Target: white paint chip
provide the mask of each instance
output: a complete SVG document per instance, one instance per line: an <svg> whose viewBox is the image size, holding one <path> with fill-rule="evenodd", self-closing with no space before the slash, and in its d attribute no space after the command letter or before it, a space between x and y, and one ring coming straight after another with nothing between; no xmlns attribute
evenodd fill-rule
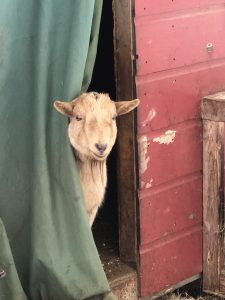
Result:
<svg viewBox="0 0 225 300"><path fill-rule="evenodd" d="M146 119L143 123L142 121L142 126L145 127L146 126L155 118L156 114L156 110L154 108L150 110Z"/></svg>
<svg viewBox="0 0 225 300"><path fill-rule="evenodd" d="M139 140L139 154L140 172L141 174L145 173L146 169L147 170L150 159L150 157L148 155L148 145L147 136L142 136Z"/></svg>
<svg viewBox="0 0 225 300"><path fill-rule="evenodd" d="M162 135L153 139L153 142L160 143L158 144L163 144L167 145L173 143L176 135L176 131L174 130L169 130L165 132L166 133Z"/></svg>
<svg viewBox="0 0 225 300"><path fill-rule="evenodd" d="M146 183L146 188L151 188L153 184L153 179L151 178L149 182Z"/></svg>

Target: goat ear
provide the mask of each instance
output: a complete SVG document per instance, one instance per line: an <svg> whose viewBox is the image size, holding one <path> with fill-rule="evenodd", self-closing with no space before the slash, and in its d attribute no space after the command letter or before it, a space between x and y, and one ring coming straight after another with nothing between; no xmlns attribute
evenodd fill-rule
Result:
<svg viewBox="0 0 225 300"><path fill-rule="evenodd" d="M54 106L57 111L64 115L69 116L67 117L72 117L73 115L73 107L72 102L64 102L56 100L54 103Z"/></svg>
<svg viewBox="0 0 225 300"><path fill-rule="evenodd" d="M134 99L136 100L127 101L123 101L115 102L116 110L117 110L117 114L118 116L121 115L125 114L131 111L137 107L139 105L140 101L139 99Z"/></svg>

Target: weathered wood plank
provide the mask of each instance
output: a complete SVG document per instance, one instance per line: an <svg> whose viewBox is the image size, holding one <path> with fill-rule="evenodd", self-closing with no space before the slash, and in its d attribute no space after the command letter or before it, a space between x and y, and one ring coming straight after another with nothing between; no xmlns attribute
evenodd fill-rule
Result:
<svg viewBox="0 0 225 300"><path fill-rule="evenodd" d="M137 195L136 180L136 132L135 123L136 125L135 113L130 113L119 118L118 123L118 140L117 144L118 148L118 159L117 163L118 185L119 215L119 232L120 258L127 263L136 264L137 254L137 224L136 201ZM133 45L132 10L132 0L113 0L114 24L114 34L115 56L115 69L117 100L128 100L134 98L134 81L133 58Z"/></svg>
<svg viewBox="0 0 225 300"><path fill-rule="evenodd" d="M225 0L189 0L185 0L173 1L173 3L167 0L159 0L155 1L143 0L139 0L135 2L135 8L136 16L140 17L141 16L145 16L164 13L182 11L186 11L190 9L196 9L205 7L209 8L209 5L215 5L224 4Z"/></svg>
<svg viewBox="0 0 225 300"><path fill-rule="evenodd" d="M199 66L200 65L195 65L190 68L173 69L165 72L155 73L145 77L139 76L136 81L137 85L137 92L138 96L141 100L141 104L139 108L139 114L140 124L139 133L144 134L152 130L157 130L169 127L185 121L196 119L199 120L199 95L207 95L212 92L215 93L219 90L225 90L225 61L218 63L218 61L209 63Z"/></svg>
<svg viewBox="0 0 225 300"><path fill-rule="evenodd" d="M220 122L225 122L225 92L221 92L213 95L209 95L209 96L203 98L202 105L202 118L206 120L210 120Z"/></svg>
<svg viewBox="0 0 225 300"><path fill-rule="evenodd" d="M146 245L156 241L160 237L161 242L168 238L173 233L173 238L179 236L181 231L185 232L191 227L198 226L201 228L200 224L202 223L202 202L198 200L202 198L202 176L200 174L196 174L186 177L167 185L162 185L156 188L152 187L148 191L141 193L140 204L140 245Z"/></svg>
<svg viewBox="0 0 225 300"><path fill-rule="evenodd" d="M186 234L181 234L172 238L169 236L163 240L159 240L155 242L153 248L151 243L140 248L141 261L140 266L140 273L142 278L150 278L150 280L142 280L140 283L140 291L142 296L152 295L169 288L188 278L197 275L201 269L202 259L202 229L198 225L183 232Z"/></svg>
<svg viewBox="0 0 225 300"><path fill-rule="evenodd" d="M223 244L224 236L223 232L224 220L224 185L223 181L224 175L224 123L206 120L203 120L203 289L209 291L216 293L219 293L220 289L220 278L223 262ZM210 117L214 118L215 111L212 109ZM209 102L213 102L211 107L213 107L214 100L209 99ZM203 116L205 112L203 106Z"/></svg>
<svg viewBox="0 0 225 300"><path fill-rule="evenodd" d="M164 15L158 14L135 18L137 50L138 57L137 64L137 75L143 76L148 74L165 71L170 69L185 68L198 64L198 66L206 65L214 60L223 60L225 51L224 32L225 6L222 4L218 6L208 6L207 9L193 10L189 11L185 10L178 13L172 12ZM174 9L172 1L165 1ZM157 1L149 1L150 3L155 2L155 5L160 6ZM208 43L212 43L212 48L208 45Z"/></svg>
<svg viewBox="0 0 225 300"><path fill-rule="evenodd" d="M224 265L222 271L221 269L220 282L220 293L223 294L223 298L225 298L225 267Z"/></svg>

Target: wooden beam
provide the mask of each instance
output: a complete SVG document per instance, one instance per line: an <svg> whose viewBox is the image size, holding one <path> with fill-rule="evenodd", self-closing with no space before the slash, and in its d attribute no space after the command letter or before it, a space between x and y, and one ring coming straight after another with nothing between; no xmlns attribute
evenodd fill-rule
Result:
<svg viewBox="0 0 225 300"><path fill-rule="evenodd" d="M136 264L137 254L137 224L136 201L137 197L136 186L136 125L135 113L133 112L118 118L118 140L117 144L118 148L118 160L117 164L118 176L118 189L119 211L119 230L120 258L125 262L131 264ZM113 0L114 24L115 67L117 100L130 100L134 98L134 80L133 57L133 37L132 0Z"/></svg>
<svg viewBox="0 0 225 300"><path fill-rule="evenodd" d="M225 92L221 92L215 94L204 97L202 103L202 118L206 120L208 120L220 122L225 122Z"/></svg>
<svg viewBox="0 0 225 300"><path fill-rule="evenodd" d="M224 137L224 123L205 120L203 122L203 238L203 283L204 289L216 291L219 291L220 287L221 261L221 257L223 245L223 205L222 207L223 199L223 168L224 162L223 157L224 147L223 143Z"/></svg>
<svg viewBox="0 0 225 300"><path fill-rule="evenodd" d="M213 294L221 294L223 282L224 252L223 247L224 249L224 123L225 119L221 111L225 111L225 93L220 93L208 96L203 99L202 104L203 132L203 290L210 292Z"/></svg>

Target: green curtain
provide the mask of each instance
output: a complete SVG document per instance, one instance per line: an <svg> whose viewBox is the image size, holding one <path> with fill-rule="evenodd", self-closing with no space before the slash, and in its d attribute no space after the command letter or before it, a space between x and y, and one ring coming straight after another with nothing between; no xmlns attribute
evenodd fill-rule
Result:
<svg viewBox="0 0 225 300"><path fill-rule="evenodd" d="M26 299L39 300L100 299L108 300L115 299L110 290L94 243L92 233L87 220L79 178L67 134L67 120L59 115L53 108L53 100L58 99L71 99L86 90L90 81L95 57L102 4L102 0L2 0L0 4L0 200L0 269L5 270L6 276L0 279L0 300L22 300Z"/></svg>

